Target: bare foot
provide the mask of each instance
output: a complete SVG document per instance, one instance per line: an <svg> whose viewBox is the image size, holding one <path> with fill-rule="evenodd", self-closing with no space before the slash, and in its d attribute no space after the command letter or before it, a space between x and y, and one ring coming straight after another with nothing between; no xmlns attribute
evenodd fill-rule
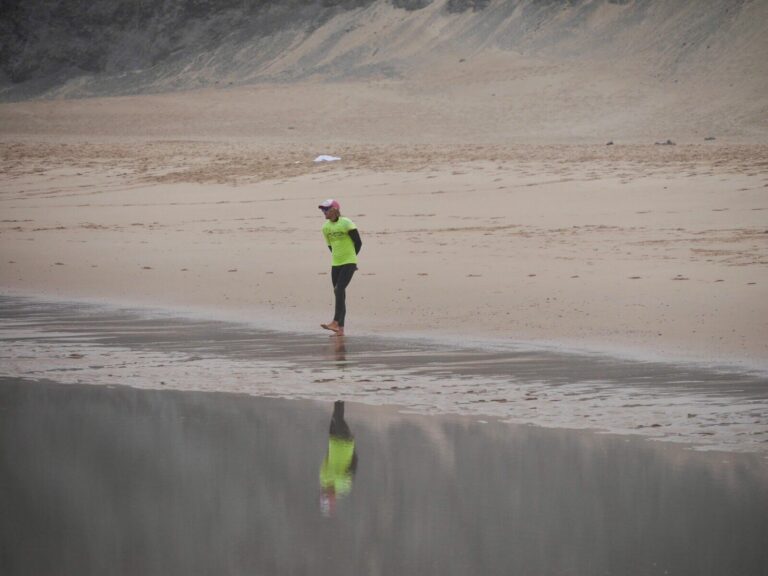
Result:
<svg viewBox="0 0 768 576"><path fill-rule="evenodd" d="M326 324L321 324L321 327L327 330L329 330L337 333L337 335L340 329L343 334L343 328L339 326L337 322L333 320L333 322Z"/></svg>

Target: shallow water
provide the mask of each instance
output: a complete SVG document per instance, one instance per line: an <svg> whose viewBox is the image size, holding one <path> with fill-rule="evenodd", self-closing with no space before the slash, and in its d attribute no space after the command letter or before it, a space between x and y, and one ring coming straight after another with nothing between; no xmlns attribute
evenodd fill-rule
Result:
<svg viewBox="0 0 768 576"><path fill-rule="evenodd" d="M0 573L5 575L158 574L329 574L453 574L684 575L758 575L768 571L768 464L758 455L703 453L641 439L495 423L481 424L471 417L402 414L393 409L346 402L345 419L354 437L358 463L349 494L336 496L333 508L321 509L320 471L328 449L332 402L262 398L233 394L146 390L115 386L86 386L3 378L0 382L0 540Z"/></svg>
<svg viewBox="0 0 768 576"><path fill-rule="evenodd" d="M424 340L365 337L329 338L324 334L278 332L247 325L177 317L158 311L113 309L101 306L0 296L0 375L53 380L64 383L115 384L137 387L234 392L262 396L332 400L342 398L370 404L389 404L420 413L447 413L472 415L481 420L497 420L571 429L586 428L685 443L699 448L768 454L768 377L764 374L661 363L620 360L606 356L570 354L508 346L490 349L442 345Z"/></svg>

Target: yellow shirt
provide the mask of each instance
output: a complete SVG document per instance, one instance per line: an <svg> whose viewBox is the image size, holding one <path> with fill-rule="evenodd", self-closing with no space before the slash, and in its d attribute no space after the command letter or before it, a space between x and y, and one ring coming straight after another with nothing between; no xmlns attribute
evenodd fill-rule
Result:
<svg viewBox="0 0 768 576"><path fill-rule="evenodd" d="M357 264L357 258L354 243L349 235L349 231L356 229L356 225L349 218L343 217L339 217L335 223L327 219L322 229L327 244L332 250L332 266L339 266L347 264Z"/></svg>

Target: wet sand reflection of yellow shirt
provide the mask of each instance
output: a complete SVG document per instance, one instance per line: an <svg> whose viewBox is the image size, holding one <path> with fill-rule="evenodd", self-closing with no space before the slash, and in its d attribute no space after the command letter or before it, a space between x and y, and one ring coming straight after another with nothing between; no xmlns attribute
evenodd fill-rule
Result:
<svg viewBox="0 0 768 576"><path fill-rule="evenodd" d="M351 491L352 481L352 473L350 469L354 455L355 443L354 439L347 439L330 437L329 442L328 453L320 469L320 479L321 487L325 489L332 487L337 495L347 494Z"/></svg>
<svg viewBox="0 0 768 576"><path fill-rule="evenodd" d="M332 266L339 266L347 264L357 264L357 258L354 244L348 232L357 228L353 221L345 217L340 217L336 222L326 221L322 227L322 231L327 244L332 247Z"/></svg>

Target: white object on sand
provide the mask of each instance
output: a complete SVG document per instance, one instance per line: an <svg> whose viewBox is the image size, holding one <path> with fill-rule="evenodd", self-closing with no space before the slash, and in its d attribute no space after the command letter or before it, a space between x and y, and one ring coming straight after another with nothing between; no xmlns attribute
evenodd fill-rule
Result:
<svg viewBox="0 0 768 576"><path fill-rule="evenodd" d="M318 163L319 162L330 162L337 161L342 160L340 159L342 158L328 155L318 155L314 160L314 162Z"/></svg>

